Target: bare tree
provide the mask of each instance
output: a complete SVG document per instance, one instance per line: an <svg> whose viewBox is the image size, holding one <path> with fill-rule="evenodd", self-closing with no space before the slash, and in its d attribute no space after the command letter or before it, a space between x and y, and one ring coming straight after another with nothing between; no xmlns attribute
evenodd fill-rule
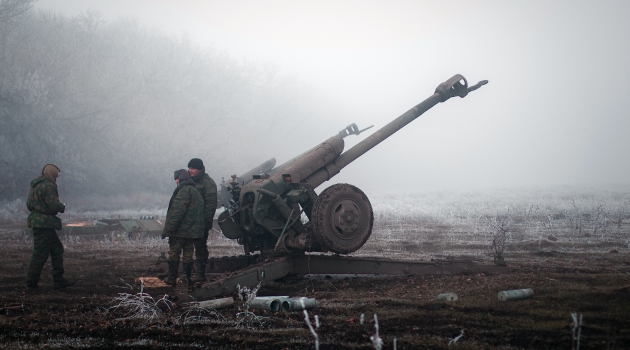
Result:
<svg viewBox="0 0 630 350"><path fill-rule="evenodd" d="M513 220L509 208L507 214L502 216L498 214L494 217L488 220L488 225L490 228L493 235L492 236L491 248L494 252L494 263L500 265L505 265L504 252L508 244L508 240L513 229Z"/></svg>
<svg viewBox="0 0 630 350"><path fill-rule="evenodd" d="M172 168L182 168L191 157L202 157L216 177L234 171L226 169L250 167L269 155L269 146L235 150L234 145L278 145L277 135L284 135L282 143L296 141L300 134L288 131L297 123L277 122L295 119L296 115L327 114L304 105L306 93L296 83L279 76L275 70L253 63L241 63L214 49L202 49L188 39L169 36L147 28L136 20L122 19L110 23L103 21L98 13L88 13L71 18L45 12L27 11L33 1L19 0L0 0L0 32L0 166L9 171L0 185L0 200L23 197L28 191L29 182L47 162L52 162L64 169L64 191L74 196L170 192Z"/></svg>
<svg viewBox="0 0 630 350"><path fill-rule="evenodd" d="M0 23L9 21L10 20L29 11L37 0L0 0Z"/></svg>

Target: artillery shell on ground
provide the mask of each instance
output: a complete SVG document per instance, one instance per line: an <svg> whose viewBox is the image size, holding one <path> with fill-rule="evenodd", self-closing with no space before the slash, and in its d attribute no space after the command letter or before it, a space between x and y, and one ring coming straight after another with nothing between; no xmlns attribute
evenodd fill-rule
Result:
<svg viewBox="0 0 630 350"><path fill-rule="evenodd" d="M231 307L234 305L234 299L232 297L228 297L224 298L201 301L196 303L200 308L209 309L219 309Z"/></svg>
<svg viewBox="0 0 630 350"><path fill-rule="evenodd" d="M531 298L535 295L534 294L533 290L528 288L529 289L510 290L498 292L498 299L502 301L517 300L522 300Z"/></svg>
<svg viewBox="0 0 630 350"><path fill-rule="evenodd" d="M280 308L283 301L289 298L288 296L270 296L268 297L257 297L249 303L249 307L255 309L259 309L268 310L273 312L277 312Z"/></svg>
<svg viewBox="0 0 630 350"><path fill-rule="evenodd" d="M318 305L317 300L313 298L298 297L300 298L289 298L282 301L281 306L282 310L286 312L290 311L309 310L317 307Z"/></svg>
<svg viewBox="0 0 630 350"><path fill-rule="evenodd" d="M449 293L445 293L437 295L436 299L438 300L451 301L457 301L458 299L458 297L456 293L450 292Z"/></svg>

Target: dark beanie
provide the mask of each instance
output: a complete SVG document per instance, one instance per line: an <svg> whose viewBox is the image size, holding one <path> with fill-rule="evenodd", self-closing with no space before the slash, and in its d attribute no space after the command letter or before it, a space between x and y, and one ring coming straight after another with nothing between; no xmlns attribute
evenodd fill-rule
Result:
<svg viewBox="0 0 630 350"><path fill-rule="evenodd" d="M176 170L174 173L174 180L180 179L179 178L180 170Z"/></svg>
<svg viewBox="0 0 630 350"><path fill-rule="evenodd" d="M180 183L184 182L191 179L191 178L187 170L183 169L182 169L177 172L179 172L178 176Z"/></svg>
<svg viewBox="0 0 630 350"><path fill-rule="evenodd" d="M192 168L200 170L205 170L205 168L202 160L198 158L194 158L190 160L188 164L188 168Z"/></svg>

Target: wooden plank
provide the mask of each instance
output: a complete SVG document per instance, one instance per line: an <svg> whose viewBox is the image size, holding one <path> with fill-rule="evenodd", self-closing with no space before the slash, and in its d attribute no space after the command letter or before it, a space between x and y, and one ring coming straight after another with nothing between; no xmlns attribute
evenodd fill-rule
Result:
<svg viewBox="0 0 630 350"><path fill-rule="evenodd" d="M139 285L144 284L144 288L155 288L164 287L168 287L170 286L163 282L163 280L157 277L139 277L135 279L136 286L137 285Z"/></svg>

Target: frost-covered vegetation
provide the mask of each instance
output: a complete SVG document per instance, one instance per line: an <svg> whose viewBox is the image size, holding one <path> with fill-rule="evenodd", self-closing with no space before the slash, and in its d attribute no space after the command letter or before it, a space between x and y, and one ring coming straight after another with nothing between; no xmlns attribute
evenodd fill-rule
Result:
<svg viewBox="0 0 630 350"><path fill-rule="evenodd" d="M144 292L143 288L141 288L140 292L135 294L121 293L112 301L114 305L105 310L109 313L121 314L118 320L141 319L149 321L159 318L163 313L160 306L166 308L170 311L173 303L169 300L168 295L164 295L163 297L156 300L150 295Z"/></svg>
<svg viewBox="0 0 630 350"><path fill-rule="evenodd" d="M418 250L433 254L438 251L446 255L459 244L489 246L495 252L527 246L533 249L538 249L556 242L583 244L614 242L627 248L630 241L629 223L630 213L630 188L612 188L566 188L494 190L474 192L449 192L385 196L371 198L375 216L375 227L373 235L365 247L379 251L384 255L394 254L415 257Z"/></svg>
<svg viewBox="0 0 630 350"><path fill-rule="evenodd" d="M498 190L471 192L441 192L416 194L377 196L371 198L375 217L373 234L364 247L353 255L373 255L421 259L428 259L436 255L469 254L476 258L487 259L515 249L539 250L562 242L564 249L582 249L586 247L608 249L610 244L622 249L627 249L630 243L630 189L571 188L528 190ZM164 217L169 197L145 195L132 198L126 197L113 198L111 202L100 200L94 205L88 200L78 202L61 216L66 223L104 218L151 216ZM18 223L26 218L27 211L23 200L18 199L4 204L0 208L0 219ZM224 255L237 255L242 253L242 248L233 241L219 235L210 235L210 244ZM160 239L147 239L142 242L133 242L112 234L106 234L100 240L106 245L112 243L134 246L145 245L152 248L166 245ZM72 250L72 243L81 241L81 236L65 237ZM458 249L464 245L467 251L463 252ZM470 247L478 247L475 252Z"/></svg>

